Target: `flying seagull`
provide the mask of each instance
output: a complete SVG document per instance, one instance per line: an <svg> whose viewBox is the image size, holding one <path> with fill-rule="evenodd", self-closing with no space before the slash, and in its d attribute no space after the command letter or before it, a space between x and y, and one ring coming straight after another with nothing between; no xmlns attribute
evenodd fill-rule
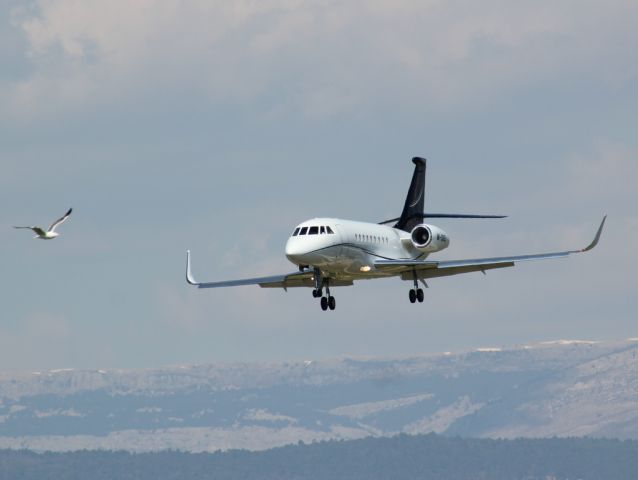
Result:
<svg viewBox="0 0 638 480"><path fill-rule="evenodd" d="M14 226L14 228L21 229L29 229L33 230L36 234L35 238L48 240L53 239L60 235L59 233L55 232L56 228L65 221L66 221L72 212L72 208L70 208L65 215L53 222L47 230L37 226L23 226Z"/></svg>

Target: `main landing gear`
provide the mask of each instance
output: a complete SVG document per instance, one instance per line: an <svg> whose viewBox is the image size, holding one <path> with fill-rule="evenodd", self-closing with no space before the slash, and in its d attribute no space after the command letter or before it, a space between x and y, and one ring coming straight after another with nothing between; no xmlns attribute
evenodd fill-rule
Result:
<svg viewBox="0 0 638 480"><path fill-rule="evenodd" d="M409 299L411 303L415 303L416 302L422 303L424 299L424 293L422 289L421 288L417 288L415 289L411 289L409 292Z"/></svg>
<svg viewBox="0 0 638 480"><path fill-rule="evenodd" d="M321 296L320 306L321 304L321 309L324 311L329 310L327 309L334 310L336 307L336 303L335 298L334 296L330 296L324 297L326 296L322 297Z"/></svg>
<svg viewBox="0 0 638 480"><path fill-rule="evenodd" d="M417 302L422 303L424 300L424 293L422 289L418 285L418 281L417 276L415 271L413 276L414 284L414 288L409 291L409 299L411 303Z"/></svg>
<svg viewBox="0 0 638 480"><path fill-rule="evenodd" d="M315 289L313 289L312 294L314 298L321 298L320 303L321 308L324 312L329 309L334 311L336 307L336 302L335 297L330 294L329 279L321 279L321 272L317 269L315 272ZM326 292L326 296L323 296L323 286L325 286Z"/></svg>

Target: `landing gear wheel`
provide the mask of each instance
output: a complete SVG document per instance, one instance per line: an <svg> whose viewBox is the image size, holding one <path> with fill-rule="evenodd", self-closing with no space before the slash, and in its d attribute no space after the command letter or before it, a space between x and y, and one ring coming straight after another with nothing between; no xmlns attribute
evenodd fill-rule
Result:
<svg viewBox="0 0 638 480"><path fill-rule="evenodd" d="M424 299L424 294L423 289L419 288L416 292L416 297L419 303L422 303Z"/></svg>
<svg viewBox="0 0 638 480"><path fill-rule="evenodd" d="M329 302L327 297L322 297L320 302L321 308L324 312L325 311L327 310L329 305L328 304Z"/></svg>
<svg viewBox="0 0 638 480"><path fill-rule="evenodd" d="M314 298L319 298L321 297L323 293L321 289L313 289L312 294Z"/></svg>
<svg viewBox="0 0 638 480"><path fill-rule="evenodd" d="M409 292L409 299L411 303L415 303L417 298L417 294L415 290L413 289L412 288Z"/></svg>
<svg viewBox="0 0 638 480"><path fill-rule="evenodd" d="M335 310L336 306L336 302L335 297L331 296L328 299L328 306L330 310Z"/></svg>

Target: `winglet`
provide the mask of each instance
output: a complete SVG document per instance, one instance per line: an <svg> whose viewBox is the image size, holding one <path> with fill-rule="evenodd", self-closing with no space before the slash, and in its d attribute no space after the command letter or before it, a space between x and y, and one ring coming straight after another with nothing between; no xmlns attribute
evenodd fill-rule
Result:
<svg viewBox="0 0 638 480"><path fill-rule="evenodd" d="M199 283L195 281L191 273L190 258L190 250L187 250L186 263L186 280L189 284L197 286Z"/></svg>
<svg viewBox="0 0 638 480"><path fill-rule="evenodd" d="M579 251L581 252L585 252L591 250L595 247L596 247L600 239L602 232L607 216L608 215L605 215L600 225L593 241L585 248Z"/></svg>

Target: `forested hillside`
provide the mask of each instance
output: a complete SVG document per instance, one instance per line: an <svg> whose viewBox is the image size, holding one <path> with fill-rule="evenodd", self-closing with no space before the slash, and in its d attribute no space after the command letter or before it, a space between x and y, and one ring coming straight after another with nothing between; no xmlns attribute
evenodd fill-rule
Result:
<svg viewBox="0 0 638 480"><path fill-rule="evenodd" d="M121 479L152 480L189 479L243 480L247 479L364 480L410 479L501 480L603 480L635 480L638 470L638 441L626 441L595 439L537 439L501 440L449 438L433 434L417 436L401 435L390 438L370 438L359 440L288 446L260 452L237 451L209 454L197 454L170 452L135 454L120 452L35 453L27 451L0 451L0 480Z"/></svg>

